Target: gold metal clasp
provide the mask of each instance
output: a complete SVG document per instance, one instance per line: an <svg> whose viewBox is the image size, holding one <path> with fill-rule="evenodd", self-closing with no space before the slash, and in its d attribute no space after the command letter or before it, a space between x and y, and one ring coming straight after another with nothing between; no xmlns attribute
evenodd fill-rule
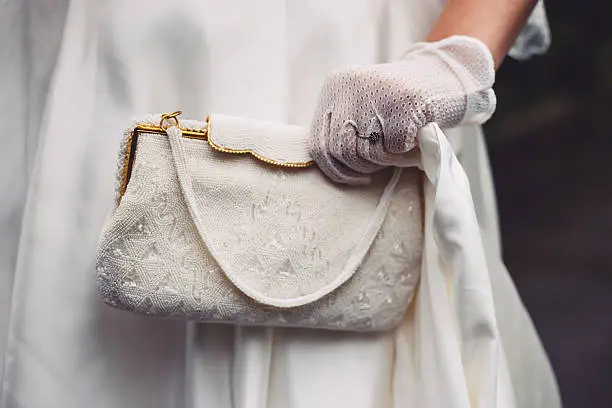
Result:
<svg viewBox="0 0 612 408"><path fill-rule="evenodd" d="M176 112L162 114L160 122L160 125L159 125L161 129L166 130L170 127L174 126L179 127L179 123L178 118L182 113L182 111L174 111ZM173 120L174 124L170 125L170 124Z"/></svg>
<svg viewBox="0 0 612 408"><path fill-rule="evenodd" d="M208 126L203 128L195 129L182 126L177 118L182 114L182 111L174 111L176 112L162 114L160 122L158 126L150 125L137 125L132 133L132 141L138 138L138 134L141 133L166 134L166 130L171 127L175 126L180 128L183 137L192 139L207 140L208 138ZM206 120L208 123L208 118Z"/></svg>
<svg viewBox="0 0 612 408"><path fill-rule="evenodd" d="M152 125L137 125L131 133L127 142L127 147L124 159L124 163L120 191L120 199L122 198L127 188L131 176L135 158L138 140L141 134L166 134L166 130L171 127L175 126L180 127L183 137L207 141L208 137L208 127L196 129L184 127L181 127L178 118L182 113L181 111L176 111L171 113L166 113L162 115L158 126Z"/></svg>

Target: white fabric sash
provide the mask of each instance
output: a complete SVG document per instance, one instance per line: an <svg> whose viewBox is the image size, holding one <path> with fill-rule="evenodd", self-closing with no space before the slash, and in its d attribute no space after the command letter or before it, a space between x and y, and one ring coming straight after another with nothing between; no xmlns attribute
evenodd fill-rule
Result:
<svg viewBox="0 0 612 408"><path fill-rule="evenodd" d="M416 299L415 335L416 357L415 366L420 383L421 401L427 401L427 408L489 408L514 407L512 388L507 371L496 319L491 286L482 239L475 212L468 179L443 132L436 124L430 124L419 133L418 138L421 151L421 167L427 175L425 190L426 209L424 253L419 295Z"/></svg>

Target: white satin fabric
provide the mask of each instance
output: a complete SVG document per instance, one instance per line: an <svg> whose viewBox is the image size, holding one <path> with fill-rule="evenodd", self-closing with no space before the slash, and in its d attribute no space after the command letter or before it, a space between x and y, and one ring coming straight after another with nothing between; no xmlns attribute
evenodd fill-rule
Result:
<svg viewBox="0 0 612 408"><path fill-rule="evenodd" d="M283 123L308 125L325 73L338 65L380 62L398 57L409 44L424 37L440 11L443 1L421 0L197 1L77 0L42 1L4 0L0 17L2 148L0 152L0 336L0 408L141 408L327 408L496 407L555 408L560 406L554 377L532 324L501 261L493 189L481 130L470 126L447 132L457 157L436 128L420 134L428 179L427 250L419 294L400 327L391 333L361 335L304 330L281 330L188 324L173 320L147 319L103 306L96 292L93 267L96 240L112 200L116 152L123 127L134 115L183 109L186 117L201 118L211 111ZM480 228L475 227L472 198Z"/></svg>

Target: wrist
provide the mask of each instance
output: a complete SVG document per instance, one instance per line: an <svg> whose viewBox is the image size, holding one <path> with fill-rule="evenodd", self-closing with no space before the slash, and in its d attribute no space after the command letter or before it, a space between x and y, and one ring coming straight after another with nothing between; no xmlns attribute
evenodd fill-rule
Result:
<svg viewBox="0 0 612 408"><path fill-rule="evenodd" d="M428 36L427 41L437 41L458 34L477 38L485 44L493 57L497 69L520 32L537 0L448 0L444 9Z"/></svg>

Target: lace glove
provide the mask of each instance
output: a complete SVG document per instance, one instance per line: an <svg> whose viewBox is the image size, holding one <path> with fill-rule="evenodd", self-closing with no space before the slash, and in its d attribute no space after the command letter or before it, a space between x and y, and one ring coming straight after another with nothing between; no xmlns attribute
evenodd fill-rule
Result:
<svg viewBox="0 0 612 408"><path fill-rule="evenodd" d="M323 172L336 182L351 184L367 184L371 178L367 175L389 166L400 166L413 159L410 151L416 147L416 135L419 129L429 123L434 122L444 129L466 123L481 124L488 120L495 110L496 100L492 87L495 75L493 58L485 44L473 38L462 36L453 36L438 42L430 43L418 43L411 47L400 62L369 66L350 66L332 71L325 81L311 128L310 149L314 160Z"/></svg>

